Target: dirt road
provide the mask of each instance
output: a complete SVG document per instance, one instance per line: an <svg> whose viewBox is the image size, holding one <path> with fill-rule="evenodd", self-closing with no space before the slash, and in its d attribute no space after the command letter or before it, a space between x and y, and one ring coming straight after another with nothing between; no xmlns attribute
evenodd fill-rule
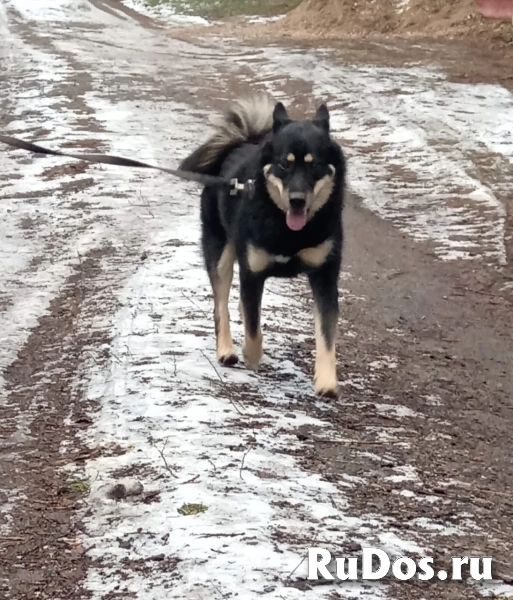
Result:
<svg viewBox="0 0 513 600"><path fill-rule="evenodd" d="M353 43L327 49L242 46L233 41L178 41L170 28L113 0L0 0L0 131L60 147L90 148L174 166L206 134L209 116L237 93L255 87L267 89L299 113L310 111L321 98L330 102L334 132L349 156L350 191L345 217L346 244L339 343L339 377L344 395L335 404L316 400L311 386L313 329L309 292L302 281L269 283L264 301L266 363L259 375L216 365L210 294L199 251L198 188L159 174L87 165L0 149L0 593L9 600L225 598L479 598L485 593L513 595L513 469L510 452L513 441L511 202L513 187L513 95L499 85L455 83L455 48ZM303 556L314 544L348 557L371 545L398 556L434 556L437 568L448 568L450 556L493 556L495 582L386 580L376 584L307 582ZM236 339L241 340L235 285L231 309ZM460 69L471 75L470 62Z"/></svg>

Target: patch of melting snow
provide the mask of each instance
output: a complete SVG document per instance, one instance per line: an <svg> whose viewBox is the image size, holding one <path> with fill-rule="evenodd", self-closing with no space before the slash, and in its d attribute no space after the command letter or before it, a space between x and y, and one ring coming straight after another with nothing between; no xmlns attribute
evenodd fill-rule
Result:
<svg viewBox="0 0 513 600"><path fill-rule="evenodd" d="M150 6L147 0L123 0L123 3L128 7L138 11L141 14L151 17L157 17L172 24L183 25L202 25L206 26L214 24L214 21L210 21L197 15L185 14L177 12L175 7L172 2L163 2Z"/></svg>
<svg viewBox="0 0 513 600"><path fill-rule="evenodd" d="M410 2L410 0L396 0L397 9L399 12L403 12L407 9Z"/></svg>
<svg viewBox="0 0 513 600"><path fill-rule="evenodd" d="M377 439L384 443L389 442L397 444L401 447L406 448L410 448L410 441L409 430L401 427L395 427L393 428L389 427L385 429L374 427L368 427L367 430L369 432L375 432ZM400 439L402 434L404 439Z"/></svg>
<svg viewBox="0 0 513 600"><path fill-rule="evenodd" d="M370 362L368 366L373 370L390 369L396 369L398 365L397 366L397 361L388 356L384 356L379 359Z"/></svg>
<svg viewBox="0 0 513 600"><path fill-rule="evenodd" d="M486 597L510 599L513 598L513 586L497 579L490 582L478 582L468 579L467 584L475 587L482 595Z"/></svg>
<svg viewBox="0 0 513 600"><path fill-rule="evenodd" d="M386 480L394 483L411 482L419 482L420 480L418 476L416 468L411 465L402 465L393 468L393 470L397 471L401 474L396 475L392 475L384 478Z"/></svg>
<svg viewBox="0 0 513 600"><path fill-rule="evenodd" d="M11 514L17 503L23 500L27 500L27 496L18 490L6 489L2 489L0 486L0 492L2 496L2 503L0 506L0 535L8 536L11 529L12 518ZM7 456L3 455L5 460L8 460Z"/></svg>
<svg viewBox="0 0 513 600"><path fill-rule="evenodd" d="M362 391L366 391L368 388L368 383L366 378L362 376L356 375L357 376L348 377L344 380L339 382L340 387L351 387L358 390Z"/></svg>
<svg viewBox="0 0 513 600"><path fill-rule="evenodd" d="M429 519L424 517L420 517L413 520L413 523L419 527L420 529L438 533L440 535L446 536L450 536L463 535L462 529L458 527L444 523L436 523Z"/></svg>
<svg viewBox="0 0 513 600"><path fill-rule="evenodd" d="M76 0L53 0L50 2L42 0L7 0L7 3L14 7L25 20L48 21L65 20L72 16L74 11L76 15Z"/></svg>
<svg viewBox="0 0 513 600"><path fill-rule="evenodd" d="M381 414L388 415L392 415L401 418L425 418L425 415L402 405L398 405L384 404L380 403L375 405L376 411Z"/></svg>
<svg viewBox="0 0 513 600"><path fill-rule="evenodd" d="M428 550L424 547L420 546L414 542L402 540L395 532L386 532L377 534L383 548L388 548L390 553L395 556L404 556L404 553L408 553L425 554Z"/></svg>
<svg viewBox="0 0 513 600"><path fill-rule="evenodd" d="M2 172L11 174L12 182L1 187L2 201L0 205L0 257L3 268L0 273L0 286L8 303L7 309L0 313L0 327L6 341L0 348L0 370L10 364L62 284L71 273L74 264L78 264L79 254L97 246L103 226L99 225L75 238L63 243L61 259L57 261L46 256L45 247L51 230L60 224L57 206L61 201L58 192L63 181L47 181L41 176L50 168L70 163L59 158L35 157L19 151L2 149L0 160ZM7 70L18 75L10 79L10 90L17 98L14 120L7 126L7 133L28 137L32 131L42 126L52 132L47 139L65 135L70 139L76 120L76 114L66 108L66 99L53 93L63 81L72 76L72 70L67 63L55 55L26 46L10 29L7 18L1 24L1 31L15 51L11 51L6 66ZM33 112L33 94L23 88L24 79L32 78L38 94L38 113ZM30 233L25 230L24 223L28 220L37 220L38 235L28 237ZM42 193L33 205L25 200ZM26 5L35 9L36 3L31 3ZM0 374L0 390L4 380ZM47 97L40 97L42 89Z"/></svg>
<svg viewBox="0 0 513 600"><path fill-rule="evenodd" d="M275 22L283 19L285 15L278 15L274 16L267 17L261 16L257 16L247 17L246 21L250 24L262 24L266 23Z"/></svg>
<svg viewBox="0 0 513 600"><path fill-rule="evenodd" d="M388 460L383 456L372 452L366 451L362 451L364 452L359 452L359 456L369 459L376 462L384 462L382 461Z"/></svg>
<svg viewBox="0 0 513 600"><path fill-rule="evenodd" d="M419 502L427 502L431 504L437 503L441 501L440 497L436 496L431 496L425 495L419 496L412 490L407 489L399 490L392 490L392 493L398 495L408 498L414 499Z"/></svg>
<svg viewBox="0 0 513 600"><path fill-rule="evenodd" d="M430 394L423 396L423 397L427 404L431 405L432 406L443 406L443 402L439 396L434 394Z"/></svg>

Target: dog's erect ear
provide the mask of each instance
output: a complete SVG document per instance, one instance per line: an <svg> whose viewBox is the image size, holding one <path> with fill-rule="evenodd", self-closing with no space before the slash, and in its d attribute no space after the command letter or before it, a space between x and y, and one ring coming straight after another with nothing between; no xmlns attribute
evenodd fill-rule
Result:
<svg viewBox="0 0 513 600"><path fill-rule="evenodd" d="M330 127L330 118L328 109L325 104L321 104L317 110L313 122L316 126L322 129L327 133L329 133Z"/></svg>
<svg viewBox="0 0 513 600"><path fill-rule="evenodd" d="M285 107L280 101L275 106L273 113L273 131L275 133L285 125L291 122Z"/></svg>

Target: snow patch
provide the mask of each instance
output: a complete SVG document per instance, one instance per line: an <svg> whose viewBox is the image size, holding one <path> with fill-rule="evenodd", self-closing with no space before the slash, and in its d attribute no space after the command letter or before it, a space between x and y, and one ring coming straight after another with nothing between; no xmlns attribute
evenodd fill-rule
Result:
<svg viewBox="0 0 513 600"><path fill-rule="evenodd" d="M165 21L171 24L182 25L202 25L207 26L215 23L199 16L190 14L185 14L177 12L172 2L158 3L151 7L146 0L124 0L125 5L137 11L141 14L154 18L156 17Z"/></svg>
<svg viewBox="0 0 513 600"><path fill-rule="evenodd" d="M403 466L394 467L393 470L400 473L397 475L392 475L384 478L386 480L394 483L411 482L420 482L416 469L410 465L401 465Z"/></svg>
<svg viewBox="0 0 513 600"><path fill-rule="evenodd" d="M425 418L425 415L402 405L380 404L376 404L375 407L378 413L386 415L392 415L401 418Z"/></svg>

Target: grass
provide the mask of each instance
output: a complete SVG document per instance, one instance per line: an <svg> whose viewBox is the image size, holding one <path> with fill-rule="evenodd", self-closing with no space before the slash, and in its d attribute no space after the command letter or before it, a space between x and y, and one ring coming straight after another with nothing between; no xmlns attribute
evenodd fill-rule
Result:
<svg viewBox="0 0 513 600"><path fill-rule="evenodd" d="M90 485L88 481L76 481L71 483L70 483L69 487L70 491L80 493L88 493L90 490Z"/></svg>
<svg viewBox="0 0 513 600"><path fill-rule="evenodd" d="M201 513L206 512L208 507L202 504L203 503L197 504L189 504L185 503L181 507L177 509L178 513L184 516L196 515Z"/></svg>
<svg viewBox="0 0 513 600"><path fill-rule="evenodd" d="M300 3L300 0L145 0L149 6L154 7L165 5L170 5L178 14L196 15L213 19L235 16L274 16L286 13Z"/></svg>

